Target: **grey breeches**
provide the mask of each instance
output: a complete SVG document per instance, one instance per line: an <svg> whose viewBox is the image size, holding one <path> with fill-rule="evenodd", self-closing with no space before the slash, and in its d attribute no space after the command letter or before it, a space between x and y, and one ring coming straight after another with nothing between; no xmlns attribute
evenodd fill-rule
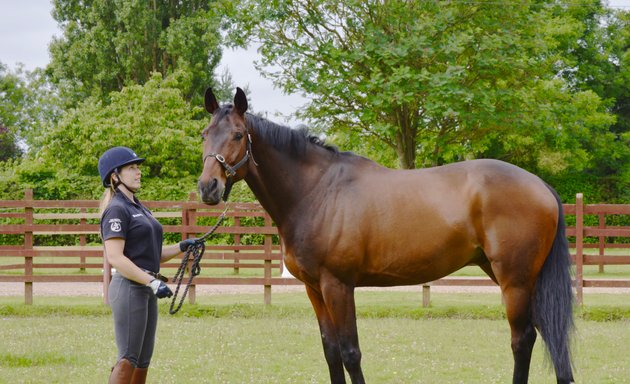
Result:
<svg viewBox="0 0 630 384"><path fill-rule="evenodd" d="M131 281L115 272L110 283L108 296L114 319L115 338L118 349L118 360L124 358L130 361L134 367L145 368L149 366L153 352L158 318L157 305L157 298L149 287Z"/></svg>

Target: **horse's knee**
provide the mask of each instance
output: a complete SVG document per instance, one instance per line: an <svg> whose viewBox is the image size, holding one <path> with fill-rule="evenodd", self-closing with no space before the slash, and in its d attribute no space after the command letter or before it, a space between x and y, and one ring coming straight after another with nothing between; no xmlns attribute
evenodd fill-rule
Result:
<svg viewBox="0 0 630 384"><path fill-rule="evenodd" d="M338 343L334 342L330 342L330 341L323 337L322 338L322 343L325 357L329 364L333 364L342 359L340 349Z"/></svg>
<svg viewBox="0 0 630 384"><path fill-rule="evenodd" d="M360 368L361 359L362 355L358 347L349 347L345 348L342 348L341 355L342 353L342 359L345 366L349 370L356 368Z"/></svg>

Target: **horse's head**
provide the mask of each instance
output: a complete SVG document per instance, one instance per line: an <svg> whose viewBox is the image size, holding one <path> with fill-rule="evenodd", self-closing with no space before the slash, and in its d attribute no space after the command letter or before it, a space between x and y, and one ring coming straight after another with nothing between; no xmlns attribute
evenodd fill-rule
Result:
<svg viewBox="0 0 630 384"><path fill-rule="evenodd" d="M248 106L246 95L241 89L237 88L233 105L227 105L220 107L211 89L207 89L205 93L205 108L212 116L211 122L202 132L203 140L203 169L198 184L202 201L207 204L212 205L218 204L222 196L226 199L233 183L245 177L247 170L247 163L251 155L251 144L246 125L245 116Z"/></svg>

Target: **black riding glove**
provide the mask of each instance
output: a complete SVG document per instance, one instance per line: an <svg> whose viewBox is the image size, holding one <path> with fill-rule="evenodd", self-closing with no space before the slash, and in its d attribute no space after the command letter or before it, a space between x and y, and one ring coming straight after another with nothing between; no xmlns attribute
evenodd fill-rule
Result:
<svg viewBox="0 0 630 384"><path fill-rule="evenodd" d="M193 239L188 239L184 240L179 243L179 247L181 252L184 252L188 250L189 246L193 246L197 244L199 241L199 239L195 238L191 238Z"/></svg>
<svg viewBox="0 0 630 384"><path fill-rule="evenodd" d="M162 281L158 279L154 279L148 284L147 285L151 287L155 295L159 298L172 297L173 294L170 288Z"/></svg>

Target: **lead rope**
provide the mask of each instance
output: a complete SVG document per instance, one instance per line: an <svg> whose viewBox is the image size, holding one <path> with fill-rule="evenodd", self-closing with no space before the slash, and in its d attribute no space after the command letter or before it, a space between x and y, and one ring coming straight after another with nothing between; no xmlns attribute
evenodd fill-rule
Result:
<svg viewBox="0 0 630 384"><path fill-rule="evenodd" d="M173 279L177 284L169 310L169 314L173 315L179 311L182 306L194 277L200 274L201 268L199 264L205 250L205 242L206 238L213 234L225 218L227 213L228 205L226 201L224 210L213 227L193 244L189 245L182 259L182 261ZM177 308L173 309L185 274L186 267L192 255L193 257L188 280L182 296L178 304Z"/></svg>

